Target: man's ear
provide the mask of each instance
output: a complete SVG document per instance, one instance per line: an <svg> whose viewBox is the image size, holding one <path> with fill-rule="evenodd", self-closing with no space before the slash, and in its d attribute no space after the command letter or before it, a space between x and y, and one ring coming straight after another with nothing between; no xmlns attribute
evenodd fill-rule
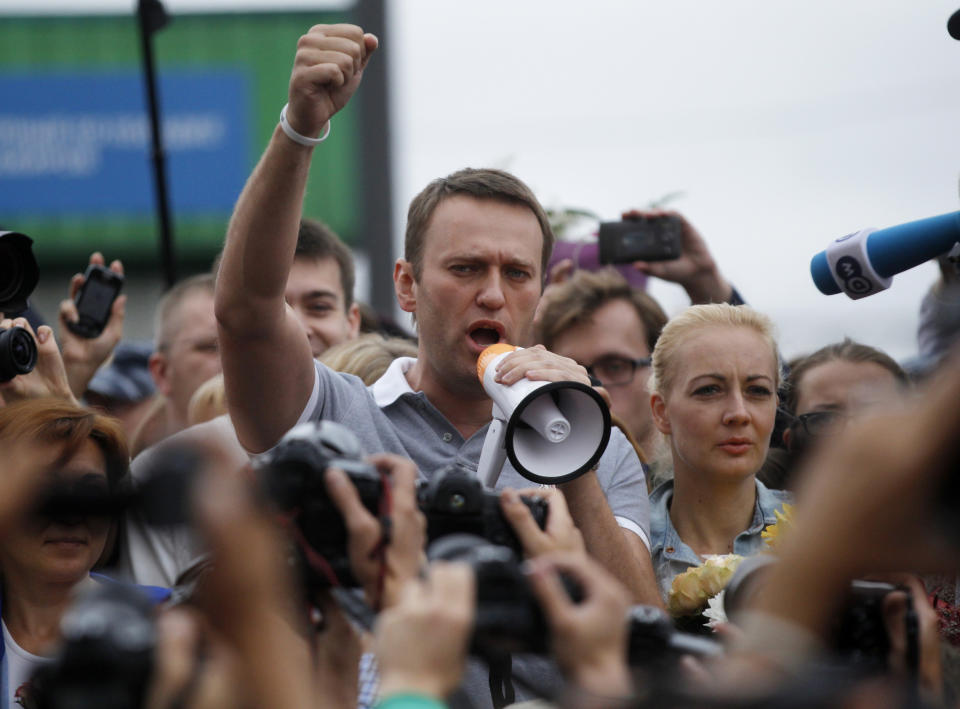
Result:
<svg viewBox="0 0 960 709"><path fill-rule="evenodd" d="M416 298L417 284L414 276L412 264L404 259L398 259L395 266L393 275L396 295L399 306L404 312L416 313Z"/></svg>
<svg viewBox="0 0 960 709"><path fill-rule="evenodd" d="M361 322L361 313L358 304L353 302L347 312L348 335L347 339L351 340L357 338L359 334Z"/></svg>
<svg viewBox="0 0 960 709"><path fill-rule="evenodd" d="M153 352L148 359L148 369L154 381L157 391L165 396L169 395L171 389L168 374L168 364L165 355L160 352Z"/></svg>
<svg viewBox="0 0 960 709"><path fill-rule="evenodd" d="M791 451L792 430L788 427L783 431L782 438L787 451Z"/></svg>
<svg viewBox="0 0 960 709"><path fill-rule="evenodd" d="M651 405L652 417L655 426L662 434L667 435L672 434L670 423L666 415L666 402L660 393L653 393L650 401Z"/></svg>

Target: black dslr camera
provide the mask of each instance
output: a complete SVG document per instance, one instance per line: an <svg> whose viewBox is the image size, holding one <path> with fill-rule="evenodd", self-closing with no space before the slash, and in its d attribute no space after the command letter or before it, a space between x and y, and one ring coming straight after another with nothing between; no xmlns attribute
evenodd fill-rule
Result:
<svg viewBox="0 0 960 709"><path fill-rule="evenodd" d="M828 646L840 662L865 672L881 672L887 669L890 642L884 619L883 606L887 595L899 589L890 583L853 580L846 592L842 605L832 621ZM748 607L755 594L762 586L765 573L780 561L773 556L761 554L745 559L739 566L727 585L724 598L724 608L727 616L735 622L739 612ZM908 655L916 656L919 640L916 616L911 603L905 621Z"/></svg>
<svg viewBox="0 0 960 709"><path fill-rule="evenodd" d="M432 560L464 562L471 566L475 574L476 602L475 620L470 652L481 657L489 657L505 653L530 653L545 654L549 648L548 627L543 613L523 572L517 555L507 547L494 545L479 537L467 534L456 534L442 538L430 546L428 557ZM575 600L582 597L579 587L565 579L567 590Z"/></svg>
<svg viewBox="0 0 960 709"><path fill-rule="evenodd" d="M418 504L427 519L427 532L428 544L439 538L453 534L470 534L481 538L492 544L509 547L517 556L522 556L523 550L519 539L500 509L499 493L486 489L471 470L454 464L440 472L429 482L421 482L418 487ZM546 523L548 506L545 500L537 497L531 498L522 497L536 522L542 529Z"/></svg>
<svg viewBox="0 0 960 709"><path fill-rule="evenodd" d="M32 251L32 240L23 234L0 230L0 311L8 318L27 310L27 298L34 291L39 279L39 269ZM18 375L29 373L36 364L38 352L35 341L24 328L14 327L0 333L0 382L9 381Z"/></svg>
<svg viewBox="0 0 960 709"><path fill-rule="evenodd" d="M290 430L275 447L254 459L254 465L270 498L278 508L282 518L295 526L294 534L309 590L337 586L358 587L358 583L351 570L347 550L348 535L342 516L327 494L324 472L331 466L342 469L355 485L364 506L376 518L390 513L381 509L385 480L375 468L361 459L362 450L358 440L348 428L335 422L302 423ZM473 533L494 544L503 544L520 553L522 546L499 508L499 494L485 489L469 470L454 465L438 473L431 481L418 483L418 505L427 518L427 536L430 541L455 533ZM541 499L524 500L540 527L546 524L547 502Z"/></svg>
<svg viewBox="0 0 960 709"><path fill-rule="evenodd" d="M126 709L143 706L154 662L156 639L153 603L136 588L112 582L105 582L78 599L65 614L61 623L63 644L51 664L42 666L34 676L32 683L38 709Z"/></svg>
<svg viewBox="0 0 960 709"><path fill-rule="evenodd" d="M37 262L32 252L32 240L23 234L7 231L0 231L0 311L8 317L21 313L27 309L27 299L37 285L39 278L39 270Z"/></svg>
<svg viewBox="0 0 960 709"><path fill-rule="evenodd" d="M471 652L482 657L505 653L530 653L545 654L549 648L549 630L545 617L524 573L518 557L509 548L492 544L477 536L466 534L452 534L432 544L428 553L429 559L464 562L472 567L476 580L476 610ZM676 631L669 617L663 610L650 606L634 606L624 621L628 628L629 658L632 665L668 667L683 655L714 656L721 653L721 646L713 640ZM583 591L577 582L561 574L561 581L572 601L576 603L583 599Z"/></svg>
<svg viewBox="0 0 960 709"><path fill-rule="evenodd" d="M313 589L339 585L353 587L360 586L351 570L347 550L348 534L342 516L328 495L325 482L325 472L330 466L342 469L354 484L364 505L374 516L379 516L384 480L375 468L362 460L362 450L358 440L347 427L329 421L301 424L290 430L273 449L257 457L253 462L269 495L283 517L294 524L302 540L298 545L307 587ZM319 555L326 566L318 568L304 556L312 557L312 553ZM310 551L302 547L306 544Z"/></svg>

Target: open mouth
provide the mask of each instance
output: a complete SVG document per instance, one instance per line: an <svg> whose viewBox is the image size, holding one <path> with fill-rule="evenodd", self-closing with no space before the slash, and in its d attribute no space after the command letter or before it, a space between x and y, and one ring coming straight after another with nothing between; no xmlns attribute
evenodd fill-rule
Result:
<svg viewBox="0 0 960 709"><path fill-rule="evenodd" d="M487 327L480 327L473 330L469 333L470 338L478 345L485 348L490 345L500 342L500 334L496 329Z"/></svg>
<svg viewBox="0 0 960 709"><path fill-rule="evenodd" d="M468 331L468 338L479 351L480 351L491 345L502 342L504 338L504 326L499 322L495 320L478 319L470 324Z"/></svg>

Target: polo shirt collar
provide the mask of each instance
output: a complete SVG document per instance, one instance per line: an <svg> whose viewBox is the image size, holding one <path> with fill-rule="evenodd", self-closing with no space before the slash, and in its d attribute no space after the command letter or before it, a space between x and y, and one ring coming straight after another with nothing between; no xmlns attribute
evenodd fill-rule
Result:
<svg viewBox="0 0 960 709"><path fill-rule="evenodd" d="M392 361L385 373L369 388L378 407L384 408L392 404L403 395L415 393L410 386L405 375L413 366L416 362L416 358L408 357L399 357Z"/></svg>

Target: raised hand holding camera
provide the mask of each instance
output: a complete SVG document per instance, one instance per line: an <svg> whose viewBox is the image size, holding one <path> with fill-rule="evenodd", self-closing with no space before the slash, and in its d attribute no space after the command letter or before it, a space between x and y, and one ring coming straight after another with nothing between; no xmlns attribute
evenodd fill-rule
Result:
<svg viewBox="0 0 960 709"><path fill-rule="evenodd" d="M628 625L626 621L630 602L630 594L598 564L582 554L554 554L541 557L531 562L528 576L532 590L542 608L551 632L551 645L557 661L569 679L582 689L595 695L623 697L631 695L632 689L627 664ZM571 579L579 586L582 598L573 600L563 582L560 573Z"/></svg>
<svg viewBox="0 0 960 709"><path fill-rule="evenodd" d="M77 403L70 389L62 357L50 327L44 325L39 327L35 335L25 317L13 320L5 319L0 322L0 345L6 343L9 349L5 371L7 379L0 378L0 404L7 404L17 400L32 398L51 397L62 398Z"/></svg>
<svg viewBox="0 0 960 709"><path fill-rule="evenodd" d="M364 589L369 604L375 609L389 607L395 603L404 584L417 575L422 565L426 522L417 506L415 484L418 469L412 462L395 455L379 454L368 459L378 472L389 480L389 508L384 519L376 519L363 504L355 486L341 469L333 467L326 472L326 483L331 499L342 514L348 532L347 547L351 568Z"/></svg>
<svg viewBox="0 0 960 709"><path fill-rule="evenodd" d="M534 558L543 554L554 552L585 553L583 537L571 518L563 493L555 488L532 489L516 491L507 487L500 496L500 506L504 516L516 532L527 558ZM549 511L545 524L534 517L526 501L532 495L545 501Z"/></svg>

